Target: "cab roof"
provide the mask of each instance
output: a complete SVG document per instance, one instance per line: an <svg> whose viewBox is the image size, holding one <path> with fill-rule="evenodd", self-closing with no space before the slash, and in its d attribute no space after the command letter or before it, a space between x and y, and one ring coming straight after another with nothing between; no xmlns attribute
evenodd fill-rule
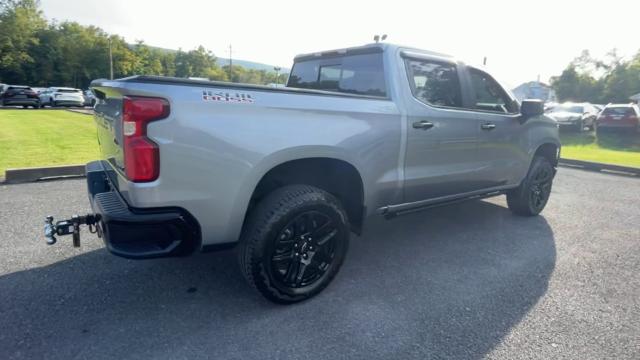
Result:
<svg viewBox="0 0 640 360"><path fill-rule="evenodd" d="M349 55L362 53L379 52L384 52L400 50L406 50L427 55L454 59L451 55L405 46L390 43L386 43L372 43L360 46L329 50L295 55L294 62L326 57L343 56L349 54Z"/></svg>

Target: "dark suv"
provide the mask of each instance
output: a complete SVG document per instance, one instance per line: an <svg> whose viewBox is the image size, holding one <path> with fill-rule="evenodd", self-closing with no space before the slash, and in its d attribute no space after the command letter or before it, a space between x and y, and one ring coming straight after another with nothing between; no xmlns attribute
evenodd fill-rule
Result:
<svg viewBox="0 0 640 360"><path fill-rule="evenodd" d="M34 108L38 108L40 103L38 95L29 86L24 86L10 85L0 96L0 105L5 106L21 106L24 108L31 106Z"/></svg>

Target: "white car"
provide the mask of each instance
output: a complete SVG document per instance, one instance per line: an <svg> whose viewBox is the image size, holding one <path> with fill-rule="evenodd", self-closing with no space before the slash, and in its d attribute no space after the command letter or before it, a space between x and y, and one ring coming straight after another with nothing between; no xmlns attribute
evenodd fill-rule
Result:
<svg viewBox="0 0 640 360"><path fill-rule="evenodd" d="M73 106L84 107L84 97L82 92L80 89L61 87L51 87L39 94L40 102L40 107L49 106L53 107L64 106Z"/></svg>

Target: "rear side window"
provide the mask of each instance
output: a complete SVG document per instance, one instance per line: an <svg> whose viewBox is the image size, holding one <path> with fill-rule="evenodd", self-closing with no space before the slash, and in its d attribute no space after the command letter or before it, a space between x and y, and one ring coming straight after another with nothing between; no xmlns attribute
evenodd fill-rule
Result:
<svg viewBox="0 0 640 360"><path fill-rule="evenodd" d="M57 92L62 93L80 93L81 91L77 89L58 89Z"/></svg>
<svg viewBox="0 0 640 360"><path fill-rule="evenodd" d="M631 107L609 107L604 109L602 114L605 115L609 115L628 116L634 116L636 115L634 109Z"/></svg>
<svg viewBox="0 0 640 360"><path fill-rule="evenodd" d="M406 59L405 61L410 84L414 97L421 101L434 106L461 108L463 107L461 88L457 68L455 64L430 60Z"/></svg>
<svg viewBox="0 0 640 360"><path fill-rule="evenodd" d="M515 104L500 85L489 75L479 70L473 68L469 68L470 79L475 95L474 104L474 108L478 110L502 113L513 113L517 112Z"/></svg>
<svg viewBox="0 0 640 360"><path fill-rule="evenodd" d="M288 87L312 89L331 91L363 95L386 97L387 95L382 57L382 53L351 55L326 59L317 59L300 61L295 63L289 78Z"/></svg>

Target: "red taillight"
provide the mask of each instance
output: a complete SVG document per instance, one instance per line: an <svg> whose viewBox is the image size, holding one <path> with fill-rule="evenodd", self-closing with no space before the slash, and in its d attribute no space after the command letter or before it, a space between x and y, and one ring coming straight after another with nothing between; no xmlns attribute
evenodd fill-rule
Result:
<svg viewBox="0 0 640 360"><path fill-rule="evenodd" d="M166 100L161 98L139 97L125 97L123 100L123 113L122 120L125 173L128 179L135 182L149 182L157 179L159 175L159 150L157 144L147 137L147 124L153 121L165 118L169 115L169 104Z"/></svg>

